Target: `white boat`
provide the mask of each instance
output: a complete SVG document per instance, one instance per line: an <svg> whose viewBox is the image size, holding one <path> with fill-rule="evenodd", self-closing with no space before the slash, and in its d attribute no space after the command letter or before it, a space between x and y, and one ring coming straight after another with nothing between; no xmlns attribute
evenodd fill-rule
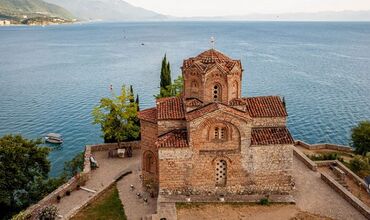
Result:
<svg viewBox="0 0 370 220"><path fill-rule="evenodd" d="M50 143L59 144L63 143L63 140L62 135L55 133L50 133L46 135L45 140L45 141Z"/></svg>

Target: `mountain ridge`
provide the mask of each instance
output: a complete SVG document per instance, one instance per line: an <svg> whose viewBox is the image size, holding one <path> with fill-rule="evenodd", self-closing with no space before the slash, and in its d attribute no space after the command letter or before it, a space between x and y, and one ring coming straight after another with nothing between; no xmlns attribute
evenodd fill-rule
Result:
<svg viewBox="0 0 370 220"><path fill-rule="evenodd" d="M74 15L83 20L92 20L115 21L131 21L154 20L167 20L167 16L139 7L134 6L122 0L45 0L47 2L62 6L73 13Z"/></svg>
<svg viewBox="0 0 370 220"><path fill-rule="evenodd" d="M56 17L68 20L71 20L75 18L72 14L65 9L57 5L53 4L40 0L0 0L0 17L16 20L20 20L25 18L42 17Z"/></svg>

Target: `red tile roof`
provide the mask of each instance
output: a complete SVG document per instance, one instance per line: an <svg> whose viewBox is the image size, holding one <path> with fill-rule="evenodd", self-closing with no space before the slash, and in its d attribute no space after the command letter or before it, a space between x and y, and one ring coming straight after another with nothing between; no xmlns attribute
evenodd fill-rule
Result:
<svg viewBox="0 0 370 220"><path fill-rule="evenodd" d="M174 130L159 137L158 138L155 144L159 148L181 148L188 147L187 132L185 129L180 129L182 130Z"/></svg>
<svg viewBox="0 0 370 220"><path fill-rule="evenodd" d="M143 110L139 112L138 111L138 115L139 119L147 121L154 123L158 122L157 121L157 110L154 106L154 108L151 108Z"/></svg>
<svg viewBox="0 0 370 220"><path fill-rule="evenodd" d="M275 127L273 128L253 128L252 130L252 134L251 145L264 145L283 144L294 144L294 141L289 131L286 127Z"/></svg>
<svg viewBox="0 0 370 220"><path fill-rule="evenodd" d="M246 113L238 109L230 107L229 106L222 103L210 103L208 104L203 106L199 108L189 112L186 115L186 120L189 121L190 121L197 118L202 116L219 109L226 109L235 115L238 115L242 117L246 117Z"/></svg>
<svg viewBox="0 0 370 220"><path fill-rule="evenodd" d="M235 60L214 49L210 49L210 50L205 51L198 55L198 56L190 58L186 60L184 60L183 64L183 68L195 68L193 69L200 71L198 72L204 73L215 66L220 67L223 71L227 73L233 69L235 65L238 65L241 69L241 64L240 60Z"/></svg>
<svg viewBox="0 0 370 220"><path fill-rule="evenodd" d="M246 108L248 112L251 117L285 117L288 115L286 111L285 107L280 97L276 96L262 96L260 97L253 97L243 98L246 103Z"/></svg>
<svg viewBox="0 0 370 220"><path fill-rule="evenodd" d="M182 97L170 97L166 98L163 98L157 99L157 119L160 120L178 120L185 119L185 112L183 104Z"/></svg>

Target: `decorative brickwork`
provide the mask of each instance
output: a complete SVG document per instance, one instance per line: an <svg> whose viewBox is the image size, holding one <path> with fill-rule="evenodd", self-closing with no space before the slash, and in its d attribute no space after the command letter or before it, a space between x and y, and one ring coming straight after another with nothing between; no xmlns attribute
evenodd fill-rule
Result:
<svg viewBox="0 0 370 220"><path fill-rule="evenodd" d="M286 126L287 112L282 98L275 96L241 98L241 89L242 67L240 61L232 59L215 50L211 49L195 57L185 60L182 68L184 80L184 91L182 96L158 99L155 108L142 111L139 115L141 122L141 145L143 157L143 174L144 182L151 180L158 186L160 195L212 195L280 194L288 195L294 187L292 176L293 150L294 141Z"/></svg>

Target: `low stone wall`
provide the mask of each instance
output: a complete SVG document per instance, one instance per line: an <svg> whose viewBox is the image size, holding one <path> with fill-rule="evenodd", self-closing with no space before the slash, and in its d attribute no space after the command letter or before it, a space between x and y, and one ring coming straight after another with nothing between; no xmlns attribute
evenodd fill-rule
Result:
<svg viewBox="0 0 370 220"><path fill-rule="evenodd" d="M65 196L67 191L73 192L79 185L81 186L85 184L85 182L89 180L91 175L91 165L90 158L94 152L99 151L107 151L111 149L116 149L118 146L116 142L111 144L105 144L89 145L85 146L84 159L84 167L82 172L69 180L64 184L59 187L51 193L45 197L36 204L29 207L24 211L26 216L28 216L28 219L32 219L32 220L37 218L37 214L44 206L55 204L57 201L57 197L60 196L61 198ZM134 149L140 149L140 141L134 141L132 142L124 142L120 143L120 148L131 147ZM96 198L95 194L92 198ZM114 183L114 180L110 185Z"/></svg>
<svg viewBox="0 0 370 220"><path fill-rule="evenodd" d="M79 174L72 178L66 183L62 185L51 193L38 202L38 203L31 206L26 210L25 211L25 216L28 216L28 219L33 219L31 220L37 219L37 215L38 213L43 207L57 203L57 197L60 196L60 198L66 196L67 191L71 192L78 188L78 186L84 185L84 184L88 179L89 178L85 175L83 174Z"/></svg>
<svg viewBox="0 0 370 220"><path fill-rule="evenodd" d="M337 161L335 161L337 165L341 170L345 172L346 176L348 176L350 178L366 190L367 190L367 186L364 180L362 179L354 173L352 171L339 161L335 160Z"/></svg>
<svg viewBox="0 0 370 220"><path fill-rule="evenodd" d="M307 157L305 154L295 147L293 147L293 152L294 156L295 156L300 160L310 169L314 171L317 171L317 164Z"/></svg>
<svg viewBox="0 0 370 220"><path fill-rule="evenodd" d="M76 215L76 214L90 204L96 200L109 189L114 186L119 179L115 178L116 179L112 179L107 186L94 194L82 205L74 208L69 214L68 212L68 216L64 216L64 217L69 219ZM122 176L125 175L131 174L133 172L130 170L124 170Z"/></svg>
<svg viewBox="0 0 370 220"><path fill-rule="evenodd" d="M322 167L329 166L333 164L336 164L337 160L327 160L323 161L315 161L315 162L317 165L317 167Z"/></svg>
<svg viewBox="0 0 370 220"><path fill-rule="evenodd" d="M94 145L89 145L85 147L89 147L91 150L91 152L102 151L106 151L116 149L120 149L128 147L130 147L133 149L140 149L140 141L133 141L129 142L121 142L119 148L117 143L100 144Z"/></svg>
<svg viewBox="0 0 370 220"><path fill-rule="evenodd" d="M318 144L308 144L300 140L296 140L295 142L295 146L299 146L303 147L307 149L313 150L324 149L328 149L340 151L345 152L349 152L347 153L353 152L353 149L351 147L342 145L338 145L326 143Z"/></svg>
<svg viewBox="0 0 370 220"><path fill-rule="evenodd" d="M321 173L321 179L325 182L332 188L337 192L354 207L362 214L368 219L370 219L370 208L367 206L361 201L356 197L350 193L350 192L328 175L323 173Z"/></svg>

